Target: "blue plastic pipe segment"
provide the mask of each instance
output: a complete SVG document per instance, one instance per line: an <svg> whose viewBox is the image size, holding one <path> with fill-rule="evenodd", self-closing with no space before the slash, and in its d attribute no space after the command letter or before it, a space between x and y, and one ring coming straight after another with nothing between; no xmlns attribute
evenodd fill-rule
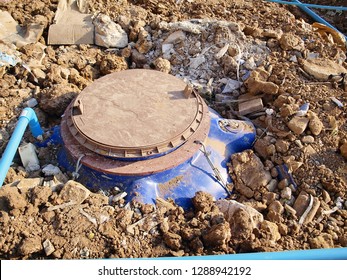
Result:
<svg viewBox="0 0 347 280"><path fill-rule="evenodd" d="M39 123L36 115L33 109L29 108L25 108L22 112L17 123L14 131L11 137L1 158L0 163L0 187L2 186L8 170L16 153L18 147L20 143L24 133L28 125L29 125L31 132L34 137L38 138L42 136L43 132Z"/></svg>
<svg viewBox="0 0 347 280"><path fill-rule="evenodd" d="M347 11L347 7L341 6L330 6L313 4L301 3L292 2L288 1L274 0L265 0L269 2L274 2L280 4L294 5L296 6L312 8L319 9L336 10Z"/></svg>

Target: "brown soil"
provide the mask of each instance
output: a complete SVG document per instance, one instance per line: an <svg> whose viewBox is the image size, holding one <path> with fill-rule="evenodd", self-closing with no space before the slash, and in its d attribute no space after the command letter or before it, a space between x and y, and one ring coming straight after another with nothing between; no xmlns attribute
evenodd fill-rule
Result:
<svg viewBox="0 0 347 280"><path fill-rule="evenodd" d="M262 1L238 0L195 0L191 1L161 0L90 0L90 11L106 13L127 32L130 43L127 48L110 50L92 45L46 46L48 25L52 23L58 0L20 1L0 1L0 9L9 12L22 26L32 22L45 22L45 31L37 44L30 44L18 49L22 61L31 65L40 64L35 71L38 82L20 65L6 68L0 80L0 152L4 150L21 111L29 99L36 98L39 104L35 109L41 124L46 130L60 123L60 117L71 100L93 80L112 72L130 68L152 68L184 78L203 96L208 104L226 117L237 117L237 102L220 102L226 79L236 79L252 71L252 81L226 96L232 100L245 93L260 94L265 108L275 111L272 115L262 114L246 115L257 127L258 139L253 149L232 157L230 174L234 181L232 198L258 211L264 218L254 227L248 208L238 208L231 217L225 216L209 194L198 192L193 200L194 210L185 211L170 201L158 201L156 207L135 202L126 205L123 198L115 199L122 191L116 190L112 193L90 193L82 186L71 180L71 174L60 174L59 178L44 175L42 171L26 172L17 156L7 175L4 186L0 189L0 259L60 259L183 256L341 247L347 247L347 167L345 146L347 129L346 118L347 87L343 77L321 81L303 71L303 61L310 57L326 58L347 68L345 51L334 42L326 40L310 28L311 20L295 8ZM168 24L192 19L202 31L198 33L186 31L183 39L174 44L174 54L164 57L162 50L162 42L176 30ZM290 123L299 106L310 102L307 130L295 134ZM56 157L57 146L37 149L41 167L50 164L58 166ZM290 166L297 189L287 181L278 179L278 171L274 167L284 163ZM345 13L335 13L332 18L345 33ZM205 62L195 69L191 68L191 61L204 51ZM316 1L310 3L346 5L346 1ZM215 56L227 43L231 43L226 53L219 59ZM329 97L336 97L345 105L340 109ZM239 48L244 62L237 72ZM28 131L23 141L34 142ZM311 200L312 206L306 217L302 217ZM255 167L257 172L247 176ZM233 23L226 28L225 21Z"/></svg>

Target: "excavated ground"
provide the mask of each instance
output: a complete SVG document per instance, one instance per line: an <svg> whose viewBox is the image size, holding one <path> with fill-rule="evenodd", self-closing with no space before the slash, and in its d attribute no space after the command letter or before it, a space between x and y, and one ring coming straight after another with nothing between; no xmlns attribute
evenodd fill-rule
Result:
<svg viewBox="0 0 347 280"><path fill-rule="evenodd" d="M252 149L233 156L230 162L230 174L233 179L233 195L229 198L244 204L231 213L224 209L229 206L217 204L209 194L197 193L193 200L194 208L187 212L170 201L159 200L156 206L136 203L125 204L120 191L116 189L111 193L92 193L73 180L70 173L62 171L53 175L43 171L48 164L58 166L56 155L58 147L37 148L41 169L30 172L23 167L19 157L15 158L0 191L0 259L60 259L183 256L341 247L347 247L347 131L346 118L347 86L344 78L347 71L345 47L328 36L319 33L311 26L313 22L296 8L263 1L239 0L113 0L90 0L89 12L103 12L121 26L129 38L128 47L108 49L92 45L47 46L48 25L52 24L58 0L0 0L0 10L9 12L19 24L42 23L46 28L37 43L28 44L16 50L22 61L31 67L32 74L20 64L0 69L0 153L4 150L20 113L30 99L35 98L39 104L33 108L46 132L60 123L60 118L67 106L77 94L96 79L110 73L130 68L147 68L166 72L186 80L205 98L206 102L225 117L245 118L238 113L239 98L261 100L264 109L245 115L257 128L257 141ZM346 13L320 12L342 31L346 32ZM281 180L275 167L286 163L294 180ZM313 0L306 2L346 6L346 1ZM226 91L227 83L241 78L241 87ZM305 116L295 116L301 105L309 102L309 110ZM28 131L23 138L24 143L35 141ZM314 59L322 59L322 66L307 64ZM330 98L336 97L344 106L340 106ZM0 51L5 52L4 44L0 44ZM342 70L336 74L337 64ZM187 21L192 25L181 25Z"/></svg>

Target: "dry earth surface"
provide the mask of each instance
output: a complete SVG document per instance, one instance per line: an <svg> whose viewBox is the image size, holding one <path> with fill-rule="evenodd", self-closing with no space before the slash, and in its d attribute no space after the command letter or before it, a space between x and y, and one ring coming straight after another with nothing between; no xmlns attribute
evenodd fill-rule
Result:
<svg viewBox="0 0 347 280"><path fill-rule="evenodd" d="M105 13L127 33L129 42L125 48L107 48L90 45L47 46L48 25L52 24L58 0L20 1L0 0L0 10L9 12L22 27L37 22L45 27L37 42L21 46L15 50L0 43L0 51L15 54L30 67L32 74L20 64L0 68L0 153L4 150L20 113L34 97L38 103L34 108L46 132L60 123L60 118L70 101L93 80L112 72L132 68L148 68L166 72L186 80L202 95L211 107L219 111L224 117L249 118L257 128L257 140L253 149L231 156L230 173L234 181L232 199L244 204L230 215L207 193L197 193L193 200L194 208L187 212L170 201L159 200L156 206L134 202L126 204L119 189L108 193L92 193L71 178L71 174L62 170L54 175L43 171L48 164L59 167L55 156L59 147L37 148L41 169L30 172L23 167L19 157L15 158L0 191L0 259L58 259L184 256L342 247L347 247L347 127L346 120L347 86L345 78L347 71L345 46L326 34L317 32L310 19L296 8L263 1L239 0L90 0L89 13ZM240 116L238 104L241 100L257 100L263 104L263 109ZM346 33L346 13L320 12ZM293 180L279 179L276 167L284 163L289 167ZM346 1L313 0L309 3L346 5ZM301 116L296 116L300 106L309 102L309 111ZM23 138L23 143L36 142L28 131ZM240 87L228 88L238 78L242 82ZM330 98L336 97L345 106L340 106Z"/></svg>

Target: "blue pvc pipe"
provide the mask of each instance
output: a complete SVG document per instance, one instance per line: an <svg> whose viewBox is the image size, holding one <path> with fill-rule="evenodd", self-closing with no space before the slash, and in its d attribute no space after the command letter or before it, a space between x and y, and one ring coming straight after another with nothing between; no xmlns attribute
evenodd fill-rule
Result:
<svg viewBox="0 0 347 280"><path fill-rule="evenodd" d="M312 8L319 9L336 10L347 11L347 7L341 6L330 6L313 4L301 3L292 2L288 1L274 0L265 0L269 2L274 2L280 4L294 5L296 6Z"/></svg>
<svg viewBox="0 0 347 280"><path fill-rule="evenodd" d="M328 249L321 249L299 250L276 252L269 252L247 253L232 254L222 255L200 256L195 256L178 258L176 259L192 260L256 260L347 260L347 248L332 248ZM173 257L167 257L163 258L158 258L155 260L172 260L176 258Z"/></svg>
<svg viewBox="0 0 347 280"><path fill-rule="evenodd" d="M20 116L14 131L11 137L1 158L0 163L0 187L1 187L6 176L8 170L16 153L18 147L20 143L27 126L29 125L31 132L35 138L42 136L43 132L38 121L38 119L33 109L29 108L25 108L22 112Z"/></svg>

